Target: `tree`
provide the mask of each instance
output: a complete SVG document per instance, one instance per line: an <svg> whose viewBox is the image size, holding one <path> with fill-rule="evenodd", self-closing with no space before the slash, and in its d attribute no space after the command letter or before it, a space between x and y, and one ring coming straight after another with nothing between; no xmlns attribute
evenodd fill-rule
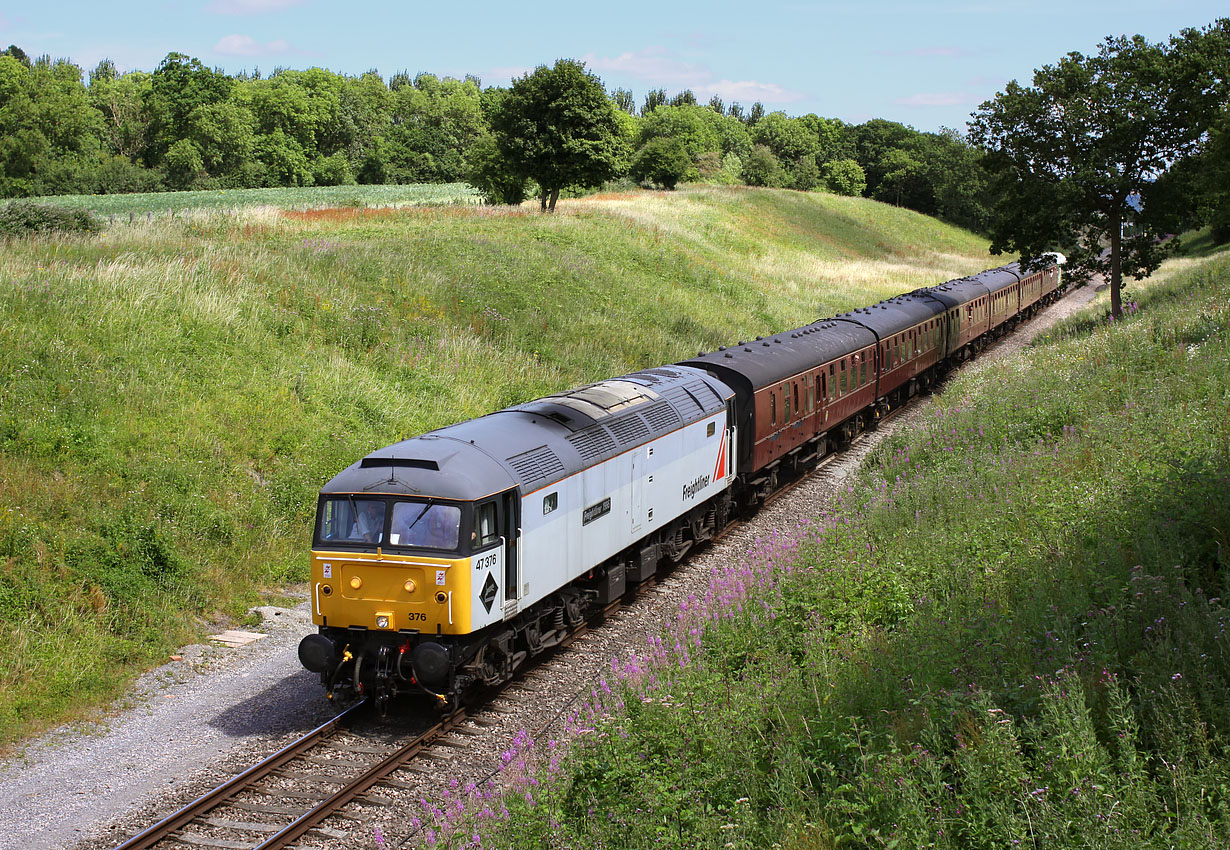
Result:
<svg viewBox="0 0 1230 850"><path fill-rule="evenodd" d="M623 130L614 106L597 77L587 72L582 62L561 59L552 67L542 66L518 79L497 103L490 116L491 129L501 154L514 173L537 182L541 191L541 208L553 212L561 190L570 187L596 187L624 170L628 151Z"/></svg>
<svg viewBox="0 0 1230 850"><path fill-rule="evenodd" d="M137 70L120 76L113 75L114 64L104 59L90 76L89 95L94 108L101 114L103 121L103 140L110 152L124 157L135 164L141 157L148 141L149 118L145 107L151 86L151 74Z"/></svg>
<svg viewBox="0 0 1230 850"><path fill-rule="evenodd" d="M611 99L620 110L630 115L634 115L636 110L635 99L633 94L629 89L618 88L611 94Z"/></svg>
<svg viewBox="0 0 1230 850"><path fill-rule="evenodd" d="M1110 276L1111 314L1120 315L1123 274L1140 279L1158 267L1167 247L1158 242L1157 211L1142 216L1136 200L1176 161L1197 150L1225 94L1208 60L1211 42L1218 42L1224 56L1230 21L1224 20L1204 31L1188 30L1167 45L1149 43L1142 37L1107 37L1093 57L1074 52L1035 72L1031 88L1013 82L973 115L971 138L988 153L985 159L998 197L991 221L992 251L1017 251L1026 263L1055 248L1067 248L1070 270L1085 275L1099 272Z"/></svg>
<svg viewBox="0 0 1230 850"><path fill-rule="evenodd" d="M410 86L405 86L393 93L390 126L384 135L389 143L389 167L398 182L450 182L463 179L466 169L466 159L471 146L487 132L482 103L482 90L475 79L438 78L430 74L419 74Z"/></svg>
<svg viewBox="0 0 1230 850"><path fill-rule="evenodd" d="M227 100L235 84L234 80L222 72L206 68L199 60L173 51L167 55L150 77L149 86L143 90L146 111L149 116L148 134L150 139L144 151L150 165L157 165L171 145L187 136L187 118L199 106L220 103Z"/></svg>
<svg viewBox="0 0 1230 850"><path fill-rule="evenodd" d="M689 172L694 170L692 160L682 142L678 138L664 137L657 137L648 141L638 153L633 161L629 172L632 177L640 182L646 182L661 186L668 190L674 190L676 186Z"/></svg>
<svg viewBox="0 0 1230 850"><path fill-rule="evenodd" d="M670 101L670 105L678 107L681 106L696 106L698 103L694 93L689 89L684 89L673 97Z"/></svg>
<svg viewBox="0 0 1230 850"><path fill-rule="evenodd" d="M647 92L641 112L642 116L646 116L660 106L664 105L667 100L665 90L659 88Z"/></svg>

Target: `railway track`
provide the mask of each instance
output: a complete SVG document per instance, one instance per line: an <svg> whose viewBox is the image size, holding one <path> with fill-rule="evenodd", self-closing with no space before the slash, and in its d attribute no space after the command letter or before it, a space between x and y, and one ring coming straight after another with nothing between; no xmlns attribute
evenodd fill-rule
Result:
<svg viewBox="0 0 1230 850"><path fill-rule="evenodd" d="M653 588L674 570L673 564L649 578L572 630L556 647L543 653L502 689L489 695L480 705L441 716L433 726L414 734L408 742L374 741L370 735L352 730L370 710L363 701L120 845L116 850L139 850L188 846L229 850L270 850L292 846L310 833L331 840L352 839L351 833L324 825L331 816L362 823L363 816L345 810L357 803L386 807L392 802L380 799L379 790L419 790L424 783L408 781L398 773L431 774L430 770L412 764L439 746L464 747L462 743L446 741L451 733L464 738L467 726L493 725L482 712L504 713L495 700L506 700L515 703L534 697L519 695L519 685L528 685L554 670L553 657L609 618L618 616L622 606ZM789 478L763 502L761 509L787 496L826 468L851 456L851 450L874 438L875 429L857 434L848 444ZM699 550L716 543L752 522L750 517L734 518ZM890 411L878 424L884 424L916 406L917 398ZM549 728L563 712L564 708L532 729L533 737Z"/></svg>
<svg viewBox="0 0 1230 850"><path fill-rule="evenodd" d="M323 826L323 822L357 800L381 805L377 792L382 788L402 788L413 785L396 775L410 768L413 761L452 733L465 734L465 724L472 721L462 709L440 718L434 725L404 743L392 744L351 730L369 711L365 702L360 702L271 756L253 766L120 845L117 850L191 846L229 850L271 850L290 846L313 830L327 838L343 837L336 831Z"/></svg>

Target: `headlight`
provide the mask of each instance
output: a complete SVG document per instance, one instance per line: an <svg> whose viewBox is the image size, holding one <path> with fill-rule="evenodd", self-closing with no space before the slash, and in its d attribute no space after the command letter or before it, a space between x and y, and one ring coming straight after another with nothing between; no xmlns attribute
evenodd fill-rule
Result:
<svg viewBox="0 0 1230 850"><path fill-rule="evenodd" d="M386 615L379 615L376 619L376 628L385 629L389 628L390 618Z"/></svg>

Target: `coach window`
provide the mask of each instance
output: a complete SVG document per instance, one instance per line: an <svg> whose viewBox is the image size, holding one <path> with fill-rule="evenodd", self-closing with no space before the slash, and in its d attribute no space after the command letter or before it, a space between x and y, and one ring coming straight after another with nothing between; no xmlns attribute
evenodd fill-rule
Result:
<svg viewBox="0 0 1230 850"><path fill-rule="evenodd" d="M777 413L776 396L774 392L770 391L771 425L777 425Z"/></svg>
<svg viewBox="0 0 1230 850"><path fill-rule="evenodd" d="M827 387L830 401L836 400L837 396L836 368L835 364L829 364L829 371L827 381Z"/></svg>
<svg viewBox="0 0 1230 850"><path fill-rule="evenodd" d="M844 396L848 391L848 377L846 361L843 359L840 364L840 373L839 395Z"/></svg>
<svg viewBox="0 0 1230 850"><path fill-rule="evenodd" d="M783 406L783 424L789 424L791 417L791 400L789 388L787 385L782 388Z"/></svg>
<svg viewBox="0 0 1230 850"><path fill-rule="evenodd" d="M802 411L799 401L799 387L797 382L793 382L794 410L798 416Z"/></svg>

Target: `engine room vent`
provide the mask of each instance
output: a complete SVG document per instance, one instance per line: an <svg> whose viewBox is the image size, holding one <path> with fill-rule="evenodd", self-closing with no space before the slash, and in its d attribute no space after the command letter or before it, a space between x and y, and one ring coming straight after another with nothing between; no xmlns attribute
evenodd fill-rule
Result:
<svg viewBox="0 0 1230 850"><path fill-rule="evenodd" d="M509 458L506 460L521 477L523 483L528 485L541 480L545 480L557 477L566 469L558 457L548 446L542 446Z"/></svg>
<svg viewBox="0 0 1230 850"><path fill-rule="evenodd" d="M632 414L622 417L612 422L608 426L622 446L641 442L650 435L649 428L639 415Z"/></svg>
<svg viewBox="0 0 1230 850"><path fill-rule="evenodd" d="M602 427L594 427L571 435L567 438L585 461L593 460L615 450L616 444L608 432Z"/></svg>
<svg viewBox="0 0 1230 850"><path fill-rule="evenodd" d="M659 403L646 410L643 415L650 427L656 431L665 431L681 424L680 418L673 408L668 403Z"/></svg>

